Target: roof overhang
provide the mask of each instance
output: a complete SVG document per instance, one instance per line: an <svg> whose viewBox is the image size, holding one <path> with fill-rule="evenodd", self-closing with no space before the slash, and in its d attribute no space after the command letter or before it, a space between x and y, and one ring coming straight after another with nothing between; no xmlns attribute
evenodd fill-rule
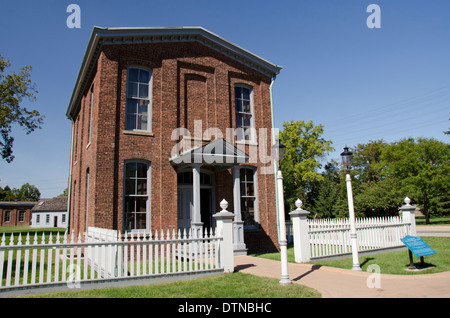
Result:
<svg viewBox="0 0 450 318"><path fill-rule="evenodd" d="M229 143L223 139L217 139L203 146L195 147L179 154L169 159L169 162L174 166L197 164L224 167L228 167L242 163L247 163L249 158L247 154Z"/></svg>
<svg viewBox="0 0 450 318"><path fill-rule="evenodd" d="M136 28L108 28L94 27L87 47L66 114L71 119L91 74L103 45L122 44L157 43L166 42L198 42L219 52L273 79L280 71L282 67L276 65L244 49L201 27L158 27Z"/></svg>

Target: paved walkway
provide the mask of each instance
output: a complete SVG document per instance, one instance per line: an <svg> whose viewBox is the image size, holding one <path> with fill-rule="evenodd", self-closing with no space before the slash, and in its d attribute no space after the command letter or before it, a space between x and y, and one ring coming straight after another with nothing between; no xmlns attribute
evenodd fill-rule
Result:
<svg viewBox="0 0 450 318"><path fill-rule="evenodd" d="M432 274L410 275L396 275L380 274L378 281L374 273L334 268L309 264L299 264L289 263L288 268L290 278L293 282L314 288L321 293L323 298L450 298L450 272ZM281 262L250 256L235 256L235 267L239 272L280 279L281 273ZM417 227L418 236L450 236L450 226ZM377 281L380 285L376 286Z"/></svg>
<svg viewBox="0 0 450 318"><path fill-rule="evenodd" d="M450 237L450 226L418 226L416 227L417 235L420 236L424 236L422 237L429 236Z"/></svg>
<svg viewBox="0 0 450 318"><path fill-rule="evenodd" d="M450 272L439 273L435 274L409 275L394 275L380 274L379 279L379 289L375 284L377 281L373 273L341 269L329 267L307 264L299 264L289 263L288 268L290 279L295 283L301 284L315 289L321 293L323 298L428 298L450 298ZM275 278L280 278L281 274L281 266L279 261L270 260L256 257L246 256L235 256L235 269L240 272L261 276ZM372 288L367 286L375 286Z"/></svg>

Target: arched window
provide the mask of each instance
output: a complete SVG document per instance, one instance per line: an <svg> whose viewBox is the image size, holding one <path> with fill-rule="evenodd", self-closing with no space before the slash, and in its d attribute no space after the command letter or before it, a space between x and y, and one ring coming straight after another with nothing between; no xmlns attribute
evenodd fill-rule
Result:
<svg viewBox="0 0 450 318"><path fill-rule="evenodd" d="M151 130L151 82L152 72L146 69L130 67L127 73L127 98L126 105L125 128L127 130L143 131L150 132Z"/></svg>

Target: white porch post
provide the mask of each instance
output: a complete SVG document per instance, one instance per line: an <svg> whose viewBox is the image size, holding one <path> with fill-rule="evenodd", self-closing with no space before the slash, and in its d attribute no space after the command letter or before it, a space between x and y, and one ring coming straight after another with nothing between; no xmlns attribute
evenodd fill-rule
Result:
<svg viewBox="0 0 450 318"><path fill-rule="evenodd" d="M246 246L244 242L244 223L242 220L241 209L240 186L240 166L235 166L232 168L233 176L233 192L234 212L235 216L233 224L233 247L235 255L246 255L247 251Z"/></svg>
<svg viewBox="0 0 450 318"><path fill-rule="evenodd" d="M196 164L192 166L193 172L193 206L191 218L191 227L192 231L196 237L200 237L202 235L203 223L201 222L200 197L200 170L201 164Z"/></svg>

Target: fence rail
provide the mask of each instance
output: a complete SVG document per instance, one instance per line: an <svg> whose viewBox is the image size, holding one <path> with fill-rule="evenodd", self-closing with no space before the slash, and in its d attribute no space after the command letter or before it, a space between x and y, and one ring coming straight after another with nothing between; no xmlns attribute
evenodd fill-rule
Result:
<svg viewBox="0 0 450 318"><path fill-rule="evenodd" d="M356 219L356 227L358 243L358 251L365 251L404 246L400 239L409 234L410 230L410 224L405 222L399 217L385 217L381 218L364 218ZM349 219L328 219L326 220L308 220L311 252L311 259L327 257L333 255L343 255L351 253L350 229L350 224Z"/></svg>
<svg viewBox="0 0 450 318"><path fill-rule="evenodd" d="M69 286L85 282L131 278L141 278L155 276L219 271L223 270L219 256L219 247L223 239L211 231L207 232L201 237L197 237L188 231L162 231L144 234L121 235L104 229L90 228L83 241L80 236L76 239L72 236L62 235L38 237L36 233L32 238L28 233L24 239L21 234L14 236L12 233L8 240L4 233L0 242L0 291L25 287L33 287L64 284Z"/></svg>
<svg viewBox="0 0 450 318"><path fill-rule="evenodd" d="M295 262L307 262L313 259L324 258L351 254L352 248L350 236L350 219L308 219L309 212L301 208L302 202L298 199L296 203L297 209L290 212L291 222L286 224L287 228L287 233L292 237L287 239L294 242ZM371 251L405 246L401 239L407 235L416 235L415 212L415 207L410 205L410 199L405 197L405 204L400 209L402 213L401 216L370 218L359 218L355 220L357 243L357 247L358 251Z"/></svg>

